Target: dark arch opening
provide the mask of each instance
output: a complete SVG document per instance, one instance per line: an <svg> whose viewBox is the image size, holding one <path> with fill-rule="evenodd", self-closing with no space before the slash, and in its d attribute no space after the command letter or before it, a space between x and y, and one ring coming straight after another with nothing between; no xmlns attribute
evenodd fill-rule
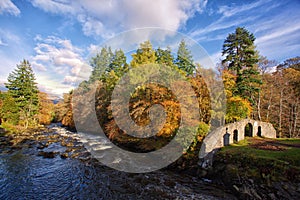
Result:
<svg viewBox="0 0 300 200"><path fill-rule="evenodd" d="M262 137L261 126L258 126L258 129L257 136Z"/></svg>
<svg viewBox="0 0 300 200"><path fill-rule="evenodd" d="M238 142L238 131L236 128L233 133L233 140L234 142Z"/></svg>
<svg viewBox="0 0 300 200"><path fill-rule="evenodd" d="M228 132L228 128L226 128L226 131L224 135L223 136L223 144L224 146L228 146L230 143L230 134Z"/></svg>
<svg viewBox="0 0 300 200"><path fill-rule="evenodd" d="M245 132L244 133L245 137L253 137L253 127L251 123L248 123L245 127Z"/></svg>

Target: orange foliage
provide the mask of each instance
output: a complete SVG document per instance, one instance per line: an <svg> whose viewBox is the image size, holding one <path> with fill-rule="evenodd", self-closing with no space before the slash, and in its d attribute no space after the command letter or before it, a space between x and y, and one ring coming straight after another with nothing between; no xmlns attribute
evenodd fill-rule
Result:
<svg viewBox="0 0 300 200"><path fill-rule="evenodd" d="M40 92L38 93L39 103L39 110L38 119L40 124L45 125L50 124L53 119L54 115L54 106L53 102L49 99L47 94L42 92Z"/></svg>

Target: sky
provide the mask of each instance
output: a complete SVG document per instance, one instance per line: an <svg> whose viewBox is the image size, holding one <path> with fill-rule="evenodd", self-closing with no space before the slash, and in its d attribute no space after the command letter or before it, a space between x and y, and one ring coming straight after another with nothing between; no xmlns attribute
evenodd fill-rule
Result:
<svg viewBox="0 0 300 200"><path fill-rule="evenodd" d="M127 31L141 29L147 27L153 27L170 31L161 32L160 37L165 38L172 32L177 32L187 36L204 48L215 64L222 59L221 51L223 43L229 33L233 33L237 27L244 27L256 36L255 45L260 54L271 60L275 60L280 63L289 58L300 56L300 0L294 0L221 0L97 0L0 0L0 90L6 81L9 73L24 59L29 60L34 71L40 90L58 96L69 91L85 78L82 74L83 69L90 72L89 60L100 48L105 42ZM145 40L155 37L155 31L140 35Z"/></svg>

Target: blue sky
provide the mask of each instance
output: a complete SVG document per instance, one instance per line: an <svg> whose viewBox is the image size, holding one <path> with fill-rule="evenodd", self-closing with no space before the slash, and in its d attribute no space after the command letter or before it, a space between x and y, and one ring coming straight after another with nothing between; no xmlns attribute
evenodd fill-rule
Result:
<svg viewBox="0 0 300 200"><path fill-rule="evenodd" d="M281 62L288 58L300 56L300 1L296 0L247 0L243 1L237 0L134 0L101 0L97 1L89 0L0 0L0 58L1 62L0 73L0 86L6 81L8 75L23 58L28 59L33 67L40 89L49 93L59 95L68 91L84 78L81 74L82 69L90 69L88 62L89 58L100 46L105 41L116 36L122 32L134 29L148 27L156 27L180 32L192 38L206 50L214 62L218 62L221 58L221 49L226 36L234 31L236 27L241 26L246 28L256 36L255 44L261 55ZM143 39L150 39L154 36L149 33Z"/></svg>

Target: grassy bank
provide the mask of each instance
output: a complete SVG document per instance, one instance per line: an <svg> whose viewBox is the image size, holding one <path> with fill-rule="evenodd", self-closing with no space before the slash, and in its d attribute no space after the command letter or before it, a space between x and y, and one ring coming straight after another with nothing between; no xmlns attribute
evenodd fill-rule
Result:
<svg viewBox="0 0 300 200"><path fill-rule="evenodd" d="M280 180L283 181L287 180L292 181L297 178L299 178L300 170L300 139L274 139L252 138L247 138L244 140L239 142L239 143L224 147L216 156L216 158L219 162L223 162L225 164L230 164L234 165L238 169L242 169L239 173L244 176L251 178L258 179L268 179L276 181Z"/></svg>
<svg viewBox="0 0 300 200"><path fill-rule="evenodd" d="M255 138L247 138L244 140L232 145L224 147L215 155L212 169L209 174L209 178L219 181L231 190L241 199L300 199L300 139L270 139L254 137Z"/></svg>

